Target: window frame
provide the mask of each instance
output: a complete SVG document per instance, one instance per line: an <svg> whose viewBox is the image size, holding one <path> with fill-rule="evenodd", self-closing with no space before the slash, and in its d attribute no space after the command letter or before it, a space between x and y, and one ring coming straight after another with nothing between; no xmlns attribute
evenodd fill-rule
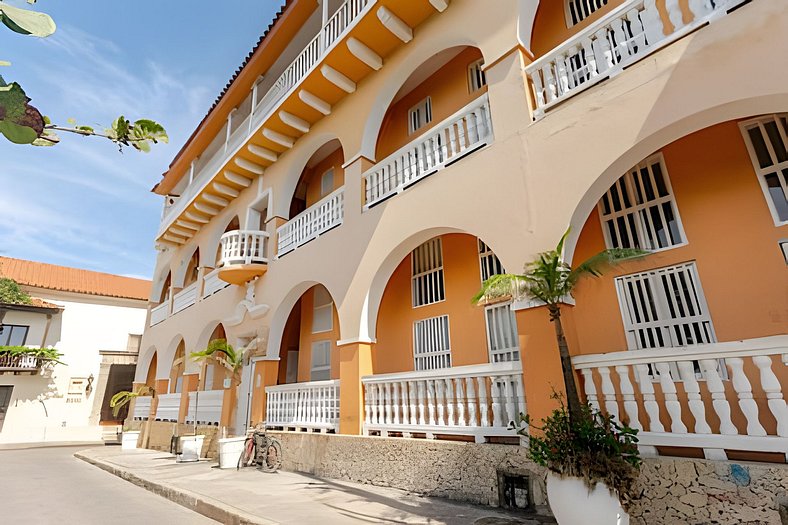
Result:
<svg viewBox="0 0 788 525"><path fill-rule="evenodd" d="M647 228L641 219L641 211L657 206L660 210L660 215L664 221L664 225L668 234L670 233L668 223L661 211L662 204L670 203L680 238L680 242L663 247L636 247L633 242L631 247L643 249L653 252L660 252L686 246L688 241L682 222L678 204L672 185L664 157L663 152L657 152L632 167L619 177L614 182L597 202L597 209L606 249L624 248L613 244L606 221L611 220L615 222L618 217L626 217L631 214L635 217L635 232L639 241L648 240L644 233ZM653 164L659 164L667 194L639 204L636 203L637 193L636 185L632 173L645 167L650 171ZM612 190L618 190L618 183L623 179L632 203L629 207L623 207L618 211L614 211L612 202L608 197L611 213L605 214L603 205L605 197L609 195ZM622 235L618 234L619 241ZM633 240L631 235L627 235Z"/></svg>
<svg viewBox="0 0 788 525"><path fill-rule="evenodd" d="M320 194L321 198L325 197L331 194L334 190L334 168L332 167L322 173L320 180ZM327 191L325 188L325 184L326 178L330 173L330 180L331 182L330 187Z"/></svg>
<svg viewBox="0 0 788 525"><path fill-rule="evenodd" d="M414 371L425 371L450 369L452 365L451 340L450 320L448 314L444 314L414 321L412 330L413 336L413 344L412 348L414 363ZM418 352L419 344L420 340L423 343L429 341L436 344L444 343L444 348L423 350L422 352ZM430 357L439 359L446 358L447 366L433 367L424 367L423 363L428 362ZM435 337L429 338L430 322L441 331L440 337ZM422 337L419 337L419 327L424 327L421 332ZM445 340L441 337L445 334Z"/></svg>
<svg viewBox="0 0 788 525"><path fill-rule="evenodd" d="M408 111L408 135L413 135L419 130L425 127L433 121L433 106L431 96L427 96L411 107ZM414 112L419 110L423 111L425 115L425 119L423 123L417 127L414 127L413 116Z"/></svg>
<svg viewBox="0 0 788 525"><path fill-rule="evenodd" d="M316 341L313 341L310 346L310 381L315 381L330 380L331 376L331 356L332 344L330 340L320 340ZM316 348L321 348L325 346L327 362L316 366L315 362ZM328 371L328 377L325 379L316 379L314 376L315 372L324 372Z"/></svg>
<svg viewBox="0 0 788 525"><path fill-rule="evenodd" d="M761 168L756 152L748 133L749 129L758 126L761 130L767 148L773 161L777 159L771 141L762 126L769 121L774 121L788 150L788 129L780 125L779 120L783 118L788 120L788 113L775 113L746 120L739 123L739 127L750 158L751 164L763 193L775 226L781 226L788 225L788 218L781 220L774 201L771 196L765 176L775 172L779 180L781 180L782 170L788 170L788 161L778 162L766 168Z"/></svg>
<svg viewBox="0 0 788 525"><path fill-rule="evenodd" d="M468 84L469 94L475 93L487 86L486 72L482 68L484 64L484 59L480 58L470 63L467 67ZM480 81L482 83L475 87L476 81Z"/></svg>
<svg viewBox="0 0 788 525"><path fill-rule="evenodd" d="M411 304L413 309L440 303L446 301L445 269L441 237L436 237L425 242L415 248L410 255L411 277ZM416 273L416 251L431 243L437 243L437 253L440 260L440 264L426 270ZM417 287L417 282L420 278L428 282L427 276L437 273L440 283L434 293L441 298L433 301L417 304L417 295L416 291Z"/></svg>
<svg viewBox="0 0 788 525"><path fill-rule="evenodd" d="M512 310L512 301L511 301L484 306L485 329L487 338L488 359L491 364L505 362L520 362L521 358L521 349L519 343L519 333L516 316ZM491 325L491 312L504 309L508 309L511 320L510 326L514 332L510 334L503 334L497 331L494 333L502 335L495 338L496 342L502 337L511 337L514 345L501 349L493 350L493 331ZM496 357L502 356L506 356L510 354L511 359L496 359ZM492 317L494 318L496 314L493 312Z"/></svg>
<svg viewBox="0 0 788 525"><path fill-rule="evenodd" d="M1 346L26 346L27 338L30 332L30 325L26 325L8 324L2 323L0 325L0 329L7 327L10 328L8 336L8 341ZM24 328L24 334L22 338L22 342L17 345L11 345L11 338L15 331L15 329L21 329Z"/></svg>
<svg viewBox="0 0 788 525"><path fill-rule="evenodd" d="M608 0L597 0L602 2L602 5L598 6L591 12L585 16L581 18L576 22L573 20L570 5L575 3L580 0L564 0L564 10L566 25L568 29L570 29L575 26L581 23L585 20L589 18L602 9L608 5ZM593 3L595 0L591 0Z"/></svg>
<svg viewBox="0 0 788 525"><path fill-rule="evenodd" d="M327 289L316 287L312 294L312 322L311 333L316 334L332 332L334 328L333 319L333 299ZM327 310L329 311L328 320L328 327L325 329L316 329L315 325L315 321L318 317L317 312ZM316 291L320 289L325 291L328 302L318 304Z"/></svg>

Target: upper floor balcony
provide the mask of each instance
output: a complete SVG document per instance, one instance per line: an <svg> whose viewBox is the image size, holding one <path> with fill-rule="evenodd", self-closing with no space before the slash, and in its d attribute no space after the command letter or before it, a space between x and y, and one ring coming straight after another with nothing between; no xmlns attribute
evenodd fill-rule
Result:
<svg viewBox="0 0 788 525"><path fill-rule="evenodd" d="M0 372L23 373L36 374L40 369L42 364L42 360L34 355L26 354L22 354L16 355L8 353L0 354Z"/></svg>
<svg viewBox="0 0 788 525"><path fill-rule="evenodd" d="M331 107L356 89L357 83L367 75L383 66L383 58L413 38L413 29L433 13L448 8L448 2L437 0L421 0L405 3L388 0L346 0L325 22L291 62L285 67L272 83L265 79L255 83L249 96L228 116L226 125L181 178L179 197L168 197L157 238L162 241L178 245L184 244L205 224L286 151L318 120L331 113Z"/></svg>
<svg viewBox="0 0 788 525"><path fill-rule="evenodd" d="M220 239L221 249L221 256L219 261L218 278L230 284L243 284L266 273L268 262L267 253L268 233L264 231L250 230L235 230L224 233Z"/></svg>
<svg viewBox="0 0 788 525"><path fill-rule="evenodd" d="M614 77L628 67L664 47L718 18L724 16L746 0L690 0L684 8L678 0L659 2L655 0L627 0L620 5L574 34L525 68L534 107L534 116L537 120L557 105L606 79Z"/></svg>

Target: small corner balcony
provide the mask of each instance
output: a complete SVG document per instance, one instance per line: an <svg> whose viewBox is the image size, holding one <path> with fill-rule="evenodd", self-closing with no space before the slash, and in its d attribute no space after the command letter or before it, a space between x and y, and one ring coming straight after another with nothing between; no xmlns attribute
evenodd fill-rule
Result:
<svg viewBox="0 0 788 525"><path fill-rule="evenodd" d="M534 104L534 118L539 119L557 105L606 79L614 77L628 67L716 19L726 15L746 0L710 0L687 3L692 16L691 20L685 21L680 3L676 0L660 3L653 0L628 0L594 23L588 26L525 68Z"/></svg>
<svg viewBox="0 0 788 525"><path fill-rule="evenodd" d="M327 380L288 384L266 387L266 428L287 430L306 431L337 432L339 427L340 380Z"/></svg>
<svg viewBox="0 0 788 525"><path fill-rule="evenodd" d="M242 285L262 275L267 271L268 259L265 255L269 236L268 232L253 230L236 230L224 233L220 239L221 249L221 255L217 275L218 279L231 284Z"/></svg>
<svg viewBox="0 0 788 525"><path fill-rule="evenodd" d="M305 210L277 229L277 243L278 247L277 254L280 257L317 238L332 229L342 224L344 217L344 187L341 187Z"/></svg>
<svg viewBox="0 0 788 525"><path fill-rule="evenodd" d="M40 370L42 362L40 359L34 356L25 354L20 355L0 354L0 373L27 374L33 375L37 374Z"/></svg>

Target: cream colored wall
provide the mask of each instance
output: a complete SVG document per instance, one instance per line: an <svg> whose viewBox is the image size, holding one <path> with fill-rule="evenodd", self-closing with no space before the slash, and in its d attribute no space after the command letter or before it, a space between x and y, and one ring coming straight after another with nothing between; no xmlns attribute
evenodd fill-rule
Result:
<svg viewBox="0 0 788 525"><path fill-rule="evenodd" d="M344 184L344 170L342 166L344 163L344 156L341 148L338 148L324 159L311 168L307 168L303 175L303 181L306 185L306 203L307 207L314 204L330 193L339 188ZM333 185L331 190L325 195L321 194L321 178L329 169L333 169Z"/></svg>

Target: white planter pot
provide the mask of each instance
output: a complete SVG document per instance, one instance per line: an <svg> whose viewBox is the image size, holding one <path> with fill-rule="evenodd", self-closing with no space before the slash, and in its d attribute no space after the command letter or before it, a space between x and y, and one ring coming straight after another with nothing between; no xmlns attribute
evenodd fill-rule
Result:
<svg viewBox="0 0 788 525"><path fill-rule="evenodd" d="M140 431L123 431L121 441L121 446L122 450L129 450L136 449L139 435L140 435Z"/></svg>
<svg viewBox="0 0 788 525"><path fill-rule="evenodd" d="M559 525L629 525L629 515L623 510L617 497L602 483L596 484L593 490L588 489L583 479L572 477L563 478L549 472L547 478L547 494L551 509Z"/></svg>
<svg viewBox="0 0 788 525"><path fill-rule="evenodd" d="M219 467L222 469L227 469L236 468L244 448L246 437L231 437L231 438L218 439Z"/></svg>
<svg viewBox="0 0 788 525"><path fill-rule="evenodd" d="M198 435L194 436L180 436L180 446L182 453L177 456L177 461L182 462L194 462L199 461L205 436L203 435Z"/></svg>

